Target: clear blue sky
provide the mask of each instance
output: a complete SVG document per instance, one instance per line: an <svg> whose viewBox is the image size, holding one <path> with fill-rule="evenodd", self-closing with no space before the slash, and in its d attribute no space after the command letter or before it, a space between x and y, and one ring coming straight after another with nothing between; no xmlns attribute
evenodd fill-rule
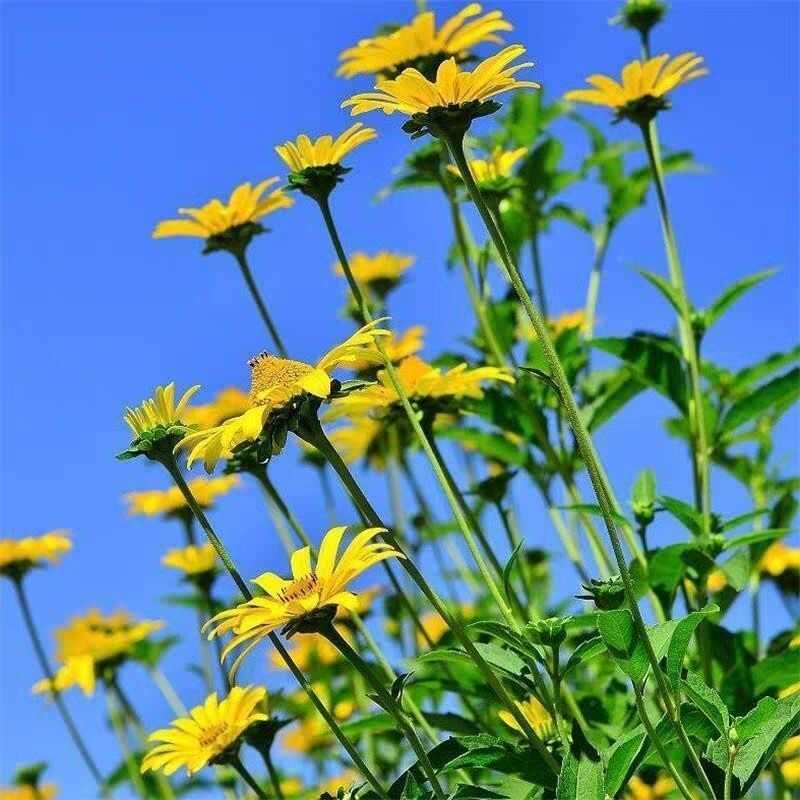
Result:
<svg viewBox="0 0 800 800"><path fill-rule="evenodd" d="M190 705L201 699L200 685L185 667L193 652L192 614L158 602L174 588L173 576L158 564L162 552L179 541L178 530L147 520L126 518L120 496L126 491L167 486L163 476L141 460L120 464L112 456L128 442L120 411L164 382L202 383L208 393L247 380L246 359L268 345L232 262L225 253L203 258L196 240L152 241L153 222L228 191L239 182L284 174L272 147L297 133L340 132L350 123L338 102L365 83L334 78L337 53L386 21L410 18L412 2L115 3L29 2L3 6L3 535L18 536L64 526L75 531L76 548L61 567L29 579L36 617L45 631L93 605L109 610L122 605L141 617L166 617L190 642L170 655L166 668ZM773 264L782 271L733 310L707 339L707 354L733 368L796 342L798 324L797 4L790 2L674 2L667 23L655 32L655 51L704 53L712 75L676 93L674 110L662 116L661 137L669 146L692 149L709 174L671 178L669 191L691 294L703 306L733 279ZM348 249L394 249L418 256L411 278L393 302L396 325L426 324L429 357L467 332L466 300L457 275L442 267L450 237L444 207L433 193L404 194L377 205L371 200L410 147L396 120L375 116L381 136L349 160L355 170L335 197L335 208ZM274 216L274 232L255 241L250 252L258 280L294 356L312 360L349 332L349 323L338 316L344 290L314 208L301 198L294 209ZM616 2L505 2L501 4L537 64L535 73L551 97L577 86L593 71L615 72L638 52L635 36L607 25ZM28 693L39 674L8 585L2 597L1 782L18 763L46 757L68 800L93 797L92 786L53 710ZM611 246L599 310L602 334L623 334L637 328L665 330L673 323L668 308L633 271L640 266L666 271L655 209L651 205L626 222ZM667 404L646 393L603 431L598 443L620 495L625 496L638 469L654 467L664 493L689 496L684 450L661 431ZM246 486L214 514L246 576L285 564L255 487ZM546 277L558 311L581 304L590 265L590 243L571 229L558 226L542 245ZM275 466L276 479L308 528L321 533L327 522L313 475L300 470L291 447ZM104 767L115 761L114 744L102 725L102 703L73 695L68 701ZM133 666L124 676L149 726L167 722L170 711ZM522 482L516 489L530 543L558 546L546 518ZM715 476L714 507L725 516L748 509L747 498L725 476ZM788 467L796 467L797 415L786 420L776 449ZM574 191L575 204L596 212L602 197L592 186ZM564 127L570 164L585 152L581 133ZM768 593L765 606L774 629L787 621L775 596ZM599 111L591 113L613 138L633 135ZM264 675L261 654L248 667L253 680ZM367 482L385 508L382 479ZM440 16L456 11L462 4L436 3Z"/></svg>

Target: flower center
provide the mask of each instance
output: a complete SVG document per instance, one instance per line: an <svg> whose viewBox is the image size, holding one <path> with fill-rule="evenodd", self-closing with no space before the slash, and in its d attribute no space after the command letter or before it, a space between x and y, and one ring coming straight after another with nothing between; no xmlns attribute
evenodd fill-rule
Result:
<svg viewBox="0 0 800 800"><path fill-rule="evenodd" d="M199 744L203 747L210 747L228 731L228 722L222 721L215 725L205 729L203 731L198 738Z"/></svg>
<svg viewBox="0 0 800 800"><path fill-rule="evenodd" d="M249 397L249 401L252 406L265 405L270 405L290 399L294 393L294 385L297 380L313 371L311 366L302 362L282 358L263 352L248 361L251 371L251 387Z"/></svg>
<svg viewBox="0 0 800 800"><path fill-rule="evenodd" d="M319 581L315 573L309 573L295 580L288 586L280 592L279 597L283 602L288 602L300 600L309 596L317 590Z"/></svg>

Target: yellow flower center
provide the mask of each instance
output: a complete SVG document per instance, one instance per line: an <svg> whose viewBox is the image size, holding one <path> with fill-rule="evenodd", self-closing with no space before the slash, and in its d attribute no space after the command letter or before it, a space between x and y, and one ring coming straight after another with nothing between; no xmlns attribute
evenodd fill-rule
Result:
<svg viewBox="0 0 800 800"><path fill-rule="evenodd" d="M281 358L263 352L248 361L251 371L251 387L249 397L249 401L252 406L263 405L268 405L287 400L293 395L292 388L297 380L313 371L312 367L302 362Z"/></svg>
<svg viewBox="0 0 800 800"><path fill-rule="evenodd" d="M314 593L318 587L318 579L315 573L311 573L294 580L291 584L281 591L279 596L282 601L287 602L295 601L303 599Z"/></svg>
<svg viewBox="0 0 800 800"><path fill-rule="evenodd" d="M229 726L227 722L222 721L217 724L204 730L200 735L198 739L200 745L205 748L210 747L215 744L215 742L227 733Z"/></svg>

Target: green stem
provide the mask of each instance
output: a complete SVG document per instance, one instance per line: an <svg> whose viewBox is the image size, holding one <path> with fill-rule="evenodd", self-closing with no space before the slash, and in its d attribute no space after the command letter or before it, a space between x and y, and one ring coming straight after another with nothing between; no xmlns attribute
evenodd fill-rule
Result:
<svg viewBox="0 0 800 800"><path fill-rule="evenodd" d="M522 540L512 527L509 517L509 512L504 509L501 502L497 501L494 505L507 537L512 552L522 545ZM532 604L532 598L527 556L524 546L520 548L517 563L521 581L527 603L527 609L529 610Z"/></svg>
<svg viewBox="0 0 800 800"><path fill-rule="evenodd" d="M175 716L179 717L188 715L188 710L181 700L173 686L161 669L157 667L153 667L148 670L151 677Z"/></svg>
<svg viewBox="0 0 800 800"><path fill-rule="evenodd" d="M533 271L537 297L542 312L546 317L548 313L547 309L547 305L539 245L539 233L534 216L533 229L531 239L531 251Z"/></svg>
<svg viewBox="0 0 800 800"><path fill-rule="evenodd" d="M252 789L260 800L270 800L269 797L263 790L255 779L245 767L238 755L230 757L229 763L242 778L247 785Z"/></svg>
<svg viewBox="0 0 800 800"><path fill-rule="evenodd" d="M233 253L239 266L248 289L256 305L260 315L267 329L280 356L286 358L287 352L282 340L270 315L257 287L244 252Z"/></svg>
<svg viewBox="0 0 800 800"><path fill-rule="evenodd" d="M270 780L276 800L284 800L284 796L279 775L276 769L271 755L271 751L267 748L262 754L270 779Z"/></svg>
<svg viewBox="0 0 800 800"><path fill-rule="evenodd" d="M551 647L552 661L551 674L550 676L553 683L553 701L554 721L558 734L567 753L569 748L569 741L563 728L561 709L562 696L561 687L561 675L559 657L559 646Z"/></svg>
<svg viewBox="0 0 800 800"><path fill-rule="evenodd" d="M267 636L315 707L364 777L381 798L388 800L388 795L378 780L367 767L360 755L312 687L276 634L272 632ZM253 595L248 586L239 573L223 543L216 533L192 494L182 475L174 458L164 458L161 462L171 475L220 558L246 602L252 599Z"/></svg>
<svg viewBox="0 0 800 800"><path fill-rule="evenodd" d="M301 546L312 546L309 538L302 525L286 504L274 485L268 474L267 467L261 469L253 470L252 473L262 486L266 494L272 501L288 523Z"/></svg>
<svg viewBox="0 0 800 800"><path fill-rule="evenodd" d="M451 137L447 143L473 200L500 255L501 264L536 332L566 415L587 470L600 507L624 586L638 637L643 644L656 679L663 702L704 788L709 797L714 798L713 788L679 719L670 690L647 632L636 598L627 562L615 521L616 503L606 474L599 459L564 370L551 339L546 320L534 305L508 249L472 176L464 154L462 138Z"/></svg>
<svg viewBox="0 0 800 800"><path fill-rule="evenodd" d="M729 754L725 772L723 796L723 800L731 800L732 783L733 769L736 752L735 746L731 745L729 748Z"/></svg>
<svg viewBox="0 0 800 800"><path fill-rule="evenodd" d="M586 328L586 339L593 338L596 322L596 311L598 303L601 276L611 232L611 228L608 222L605 222L595 242L593 263L588 284L585 306Z"/></svg>
<svg viewBox="0 0 800 800"><path fill-rule="evenodd" d="M53 671L36 627L22 579L12 580L22 616L43 674L49 683L51 696L74 743L83 761L97 783L103 796L109 796L110 792L106 787L101 773L89 751L59 691L55 688Z"/></svg>
<svg viewBox="0 0 800 800"><path fill-rule="evenodd" d="M394 718L417 756L419 765L430 783L436 797L440 800L445 800L446 794L439 782L435 771L422 744L400 705L388 692L380 679L373 670L350 645L332 624L328 624L321 630L321 634L331 642L364 678L367 683L374 689L382 707Z"/></svg>
<svg viewBox="0 0 800 800"><path fill-rule="evenodd" d="M131 784L138 795L144 800L148 800L148 793L141 774L139 766L130 747L125 729L118 717L122 712L113 701L110 688L105 686L105 695L109 720L121 750Z"/></svg>

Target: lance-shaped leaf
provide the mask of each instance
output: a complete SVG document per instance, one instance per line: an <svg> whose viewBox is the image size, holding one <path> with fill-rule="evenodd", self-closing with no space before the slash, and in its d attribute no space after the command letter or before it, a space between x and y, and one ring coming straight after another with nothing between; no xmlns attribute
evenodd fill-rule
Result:
<svg viewBox="0 0 800 800"><path fill-rule="evenodd" d="M800 397L800 367L794 369L770 381L736 402L723 417L719 425L720 433L725 434L733 431L771 409L778 408L782 410L786 408Z"/></svg>
<svg viewBox="0 0 800 800"><path fill-rule="evenodd" d="M736 302L748 291L778 271L774 268L770 268L745 277L734 282L709 306L705 313L706 325L710 327Z"/></svg>

